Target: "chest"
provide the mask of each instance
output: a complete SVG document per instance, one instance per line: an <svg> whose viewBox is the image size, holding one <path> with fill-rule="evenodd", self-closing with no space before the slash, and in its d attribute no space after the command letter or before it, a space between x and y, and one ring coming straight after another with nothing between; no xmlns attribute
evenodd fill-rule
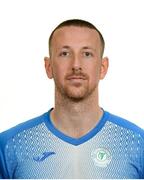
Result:
<svg viewBox="0 0 144 180"><path fill-rule="evenodd" d="M58 179L61 178L65 179L74 178L80 179L81 178L90 178L94 179L103 178L135 178L139 178L140 168L140 161L139 157L140 151L135 141L132 143L129 139L124 137L120 138L111 136L107 136L103 137L98 135L93 138L87 142L80 145L75 146L59 139L52 135L47 139L42 140L31 142L27 140L27 144L17 144L17 147L15 151L11 151L12 154L8 157L13 159L11 160L12 164L9 164L9 170L11 177L18 178L49 178L47 179L54 178Z"/></svg>

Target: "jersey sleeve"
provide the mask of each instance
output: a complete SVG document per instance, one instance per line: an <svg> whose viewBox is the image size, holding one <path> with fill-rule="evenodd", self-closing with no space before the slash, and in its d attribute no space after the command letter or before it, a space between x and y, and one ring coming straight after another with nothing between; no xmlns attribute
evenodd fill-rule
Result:
<svg viewBox="0 0 144 180"><path fill-rule="evenodd" d="M0 136L0 179L4 179L8 178L6 174L6 169L5 162L4 158L5 160L4 155L2 152L4 152L2 150L3 148L1 138Z"/></svg>
<svg viewBox="0 0 144 180"><path fill-rule="evenodd" d="M0 173L0 179L3 179L1 172Z"/></svg>
<svg viewBox="0 0 144 180"><path fill-rule="evenodd" d="M0 148L0 179L4 179L3 178L2 165L2 157L1 146Z"/></svg>
<svg viewBox="0 0 144 180"><path fill-rule="evenodd" d="M141 178L144 179L144 144L143 142L142 153L141 158L142 156L141 160L141 164L142 170ZM144 143L144 138L143 141Z"/></svg>

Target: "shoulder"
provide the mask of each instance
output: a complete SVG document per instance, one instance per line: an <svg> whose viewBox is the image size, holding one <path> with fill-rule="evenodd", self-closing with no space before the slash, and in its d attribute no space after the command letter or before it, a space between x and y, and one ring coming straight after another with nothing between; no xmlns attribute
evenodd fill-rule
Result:
<svg viewBox="0 0 144 180"><path fill-rule="evenodd" d="M144 130L137 125L126 119L121 117L108 112L106 112L108 115L108 121L111 122L116 125L127 130L128 131L133 131L135 133L141 135L144 139Z"/></svg>
<svg viewBox="0 0 144 180"><path fill-rule="evenodd" d="M20 124L16 125L16 126L9 129L1 133L0 134L0 146L4 146L7 142L10 139L19 133L20 133L29 129L35 127L44 122L48 115L48 113L47 112L39 116L26 121Z"/></svg>

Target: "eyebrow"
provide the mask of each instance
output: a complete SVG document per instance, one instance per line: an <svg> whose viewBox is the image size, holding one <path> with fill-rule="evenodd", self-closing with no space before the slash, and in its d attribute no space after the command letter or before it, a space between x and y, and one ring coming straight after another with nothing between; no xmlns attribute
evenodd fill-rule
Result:
<svg viewBox="0 0 144 180"><path fill-rule="evenodd" d="M85 46L81 49L90 49L95 51L96 49L89 46Z"/></svg>
<svg viewBox="0 0 144 180"><path fill-rule="evenodd" d="M61 48L65 49L70 49L70 46L66 45Z"/></svg>
<svg viewBox="0 0 144 180"><path fill-rule="evenodd" d="M81 48L83 49L87 50L85 49L90 49L95 51L96 49L93 48L89 46L85 46ZM66 45L61 48L63 49L70 49L71 47L67 45Z"/></svg>

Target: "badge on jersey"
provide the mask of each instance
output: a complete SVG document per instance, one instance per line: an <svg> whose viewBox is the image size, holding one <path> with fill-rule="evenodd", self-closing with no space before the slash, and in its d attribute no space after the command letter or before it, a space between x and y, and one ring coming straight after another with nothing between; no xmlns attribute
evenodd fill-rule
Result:
<svg viewBox="0 0 144 180"><path fill-rule="evenodd" d="M112 158L111 154L109 150L105 148L98 148L94 150L91 154L91 156L93 160L95 165L99 167L107 167L110 162Z"/></svg>

